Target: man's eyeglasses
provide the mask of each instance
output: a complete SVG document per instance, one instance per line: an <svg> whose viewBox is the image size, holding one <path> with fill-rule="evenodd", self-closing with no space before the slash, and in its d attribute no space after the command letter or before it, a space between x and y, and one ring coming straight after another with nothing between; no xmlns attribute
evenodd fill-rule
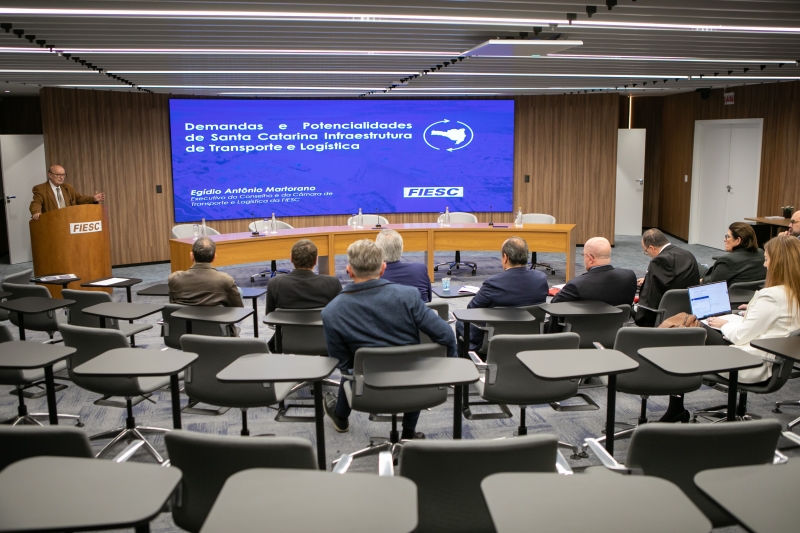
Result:
<svg viewBox="0 0 800 533"><path fill-rule="evenodd" d="M792 225L800 223L800 220L798 220L790 219L789 224Z"/></svg>

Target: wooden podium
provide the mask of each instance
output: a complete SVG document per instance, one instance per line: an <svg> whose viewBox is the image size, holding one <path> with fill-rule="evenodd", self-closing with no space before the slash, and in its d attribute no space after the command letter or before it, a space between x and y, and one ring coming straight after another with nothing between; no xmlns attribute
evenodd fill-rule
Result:
<svg viewBox="0 0 800 533"><path fill-rule="evenodd" d="M34 275L39 276L54 274L74 274L81 278L80 282L71 283L68 288L95 290L102 290L110 293L111 289L79 288L80 283L111 276L110 237L105 206L97 204L85 204L44 212L38 219L29 222L32 248ZM61 286L45 285L53 297L61 298Z"/></svg>

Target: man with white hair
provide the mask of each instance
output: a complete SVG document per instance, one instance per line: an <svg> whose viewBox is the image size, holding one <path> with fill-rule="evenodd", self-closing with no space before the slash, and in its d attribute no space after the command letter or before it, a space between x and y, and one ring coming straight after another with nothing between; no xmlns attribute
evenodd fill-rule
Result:
<svg viewBox="0 0 800 533"><path fill-rule="evenodd" d="M422 263L413 263L400 261L403 251L403 238L396 230L384 229L378 235L375 242L381 249L383 253L383 259L386 264L386 268L381 278L392 282L417 288L423 301L430 302L432 298L431 284L426 265Z"/></svg>
<svg viewBox="0 0 800 533"><path fill-rule="evenodd" d="M433 342L447 347L448 356L457 357L456 341L452 329L438 314L423 303L416 289L381 279L386 267L381 249L374 241L363 239L352 243L347 250L348 260L347 273L354 280L321 311L329 356L337 358L343 375L352 373L355 353L358 348L415 345L420 343L419 331L426 333ZM343 387L344 377L339 388L338 399L328 392L323 407L338 432L347 432L349 428L349 416L351 412ZM418 412L404 413L402 439L424 438L423 434L414 432L419 416Z"/></svg>
<svg viewBox="0 0 800 533"><path fill-rule="evenodd" d="M611 246L608 240L602 237L593 237L584 243L583 258L586 273L569 281L553 298L552 303L588 300L599 301L615 306L625 304L632 305L635 297L637 286L637 279L635 274L631 269L615 268L611 265ZM555 332L560 331L555 321L551 319L548 331Z"/></svg>

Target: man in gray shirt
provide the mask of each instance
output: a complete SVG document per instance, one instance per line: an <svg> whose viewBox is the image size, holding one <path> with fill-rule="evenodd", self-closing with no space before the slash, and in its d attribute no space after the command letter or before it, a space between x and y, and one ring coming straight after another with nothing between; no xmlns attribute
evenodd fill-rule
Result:
<svg viewBox="0 0 800 533"><path fill-rule="evenodd" d="M420 343L419 331L426 333L433 342L447 347L448 356L457 357L456 340L451 327L423 303L416 288L397 284L380 278L386 267L381 249L374 241L363 239L352 244L347 248L348 261L347 272L354 282L346 287L322 311L323 324L328 348L328 355L339 360L339 368L343 374L352 373L355 353L358 348L414 345ZM324 404L325 412L332 420L337 431L344 432L349 430L349 417L351 410L343 389L343 378L337 399L328 392ZM419 416L418 412L404 413L402 439L424 438L423 434L414 432Z"/></svg>

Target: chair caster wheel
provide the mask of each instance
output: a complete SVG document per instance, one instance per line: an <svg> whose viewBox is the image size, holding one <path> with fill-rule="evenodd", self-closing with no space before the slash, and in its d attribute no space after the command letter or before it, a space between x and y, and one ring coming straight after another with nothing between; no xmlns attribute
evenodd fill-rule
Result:
<svg viewBox="0 0 800 533"><path fill-rule="evenodd" d="M452 275L452 273L453 272L449 271L447 273L448 276Z"/></svg>
<svg viewBox="0 0 800 533"><path fill-rule="evenodd" d="M774 413L778 413L776 414L784 413L777 407L771 411Z"/></svg>
<svg viewBox="0 0 800 533"><path fill-rule="evenodd" d="M471 275L474 276L476 276L476 270L472 270L472 271Z"/></svg>
<svg viewBox="0 0 800 533"><path fill-rule="evenodd" d="M456 265L456 269L460 269L460 265Z"/></svg>
<svg viewBox="0 0 800 533"><path fill-rule="evenodd" d="M75 424L76 427L84 427L84 424L79 420L77 420Z"/></svg>
<svg viewBox="0 0 800 533"><path fill-rule="evenodd" d="M695 418L691 419L690 422L691 423L698 423L696 416Z"/></svg>

